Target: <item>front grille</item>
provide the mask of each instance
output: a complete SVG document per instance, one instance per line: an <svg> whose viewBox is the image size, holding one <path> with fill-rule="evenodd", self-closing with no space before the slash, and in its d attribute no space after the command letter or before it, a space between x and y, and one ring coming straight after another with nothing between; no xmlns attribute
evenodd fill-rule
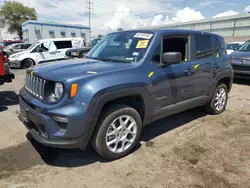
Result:
<svg viewBox="0 0 250 188"><path fill-rule="evenodd" d="M32 74L26 73L25 83L25 87L26 91L27 91L35 97L40 98L38 99L43 99L44 97L44 93L46 81L42 79L31 75Z"/></svg>
<svg viewBox="0 0 250 188"><path fill-rule="evenodd" d="M236 65L232 64L233 69L235 70L246 71L250 71L250 66L240 65Z"/></svg>

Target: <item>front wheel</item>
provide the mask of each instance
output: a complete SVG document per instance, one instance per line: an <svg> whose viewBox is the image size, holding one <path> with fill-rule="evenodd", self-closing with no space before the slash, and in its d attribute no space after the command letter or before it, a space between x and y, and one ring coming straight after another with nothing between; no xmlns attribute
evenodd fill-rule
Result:
<svg viewBox="0 0 250 188"><path fill-rule="evenodd" d="M219 114L225 111L226 105L227 105L228 97L228 89L226 85L221 83L220 85L219 83L216 89L213 97L211 101L205 106L207 111L211 114Z"/></svg>
<svg viewBox="0 0 250 188"><path fill-rule="evenodd" d="M92 140L92 144L96 151L105 158L109 160L114 160L125 156L132 152L136 145L139 139L141 133L142 125L140 116L136 110L130 107L125 105L121 105L117 104L118 105L112 105L109 109L105 110L98 124L97 128L94 133Z"/></svg>
<svg viewBox="0 0 250 188"><path fill-rule="evenodd" d="M34 65L34 61L31 59L26 59L22 62L21 67L22 69L26 69Z"/></svg>

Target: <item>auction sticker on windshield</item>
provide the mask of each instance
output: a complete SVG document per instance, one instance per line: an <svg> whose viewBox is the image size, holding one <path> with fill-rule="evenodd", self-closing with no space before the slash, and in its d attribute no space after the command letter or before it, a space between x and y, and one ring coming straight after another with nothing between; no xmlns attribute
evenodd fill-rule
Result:
<svg viewBox="0 0 250 188"><path fill-rule="evenodd" d="M136 48L147 48L149 41L150 40L142 40L138 41Z"/></svg>
<svg viewBox="0 0 250 188"><path fill-rule="evenodd" d="M138 33L133 37L137 38L150 39L152 38L153 34L145 33Z"/></svg>

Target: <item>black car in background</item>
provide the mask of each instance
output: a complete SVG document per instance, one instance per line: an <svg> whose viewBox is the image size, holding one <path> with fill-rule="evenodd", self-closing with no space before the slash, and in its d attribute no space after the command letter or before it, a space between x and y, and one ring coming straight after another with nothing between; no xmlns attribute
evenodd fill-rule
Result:
<svg viewBox="0 0 250 188"><path fill-rule="evenodd" d="M65 55L67 56L65 57L74 58L83 58L87 52L88 53L91 49L91 47L84 47L82 48L76 48L68 50L67 50Z"/></svg>
<svg viewBox="0 0 250 188"><path fill-rule="evenodd" d="M235 78L244 79L250 79L250 40L246 41L239 50L234 52L230 54L232 61L232 66L234 70Z"/></svg>
<svg viewBox="0 0 250 188"><path fill-rule="evenodd" d="M66 52L66 57L73 58L81 58L85 57L85 56L95 45L101 41L101 39L99 38L98 38L91 40L91 41L86 47L80 48L71 49L67 51Z"/></svg>

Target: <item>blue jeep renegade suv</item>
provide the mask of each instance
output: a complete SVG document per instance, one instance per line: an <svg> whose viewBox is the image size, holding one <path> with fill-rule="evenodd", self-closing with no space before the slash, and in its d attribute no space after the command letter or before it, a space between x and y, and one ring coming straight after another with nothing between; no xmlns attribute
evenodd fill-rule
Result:
<svg viewBox="0 0 250 188"><path fill-rule="evenodd" d="M204 32L184 30L132 30L113 33L109 34L96 45L87 55L85 59L68 60L38 65L28 69L26 73L25 85L20 91L19 99L21 112L19 118L28 129L32 136L39 142L45 145L64 148L85 148L90 142L97 152L107 159L112 160L122 157L132 152L139 139L143 125L147 125L154 121L191 108L204 106L210 114L220 114L225 110L228 98L228 93L231 89L233 77L233 70L225 50L224 40L221 36Z"/></svg>

